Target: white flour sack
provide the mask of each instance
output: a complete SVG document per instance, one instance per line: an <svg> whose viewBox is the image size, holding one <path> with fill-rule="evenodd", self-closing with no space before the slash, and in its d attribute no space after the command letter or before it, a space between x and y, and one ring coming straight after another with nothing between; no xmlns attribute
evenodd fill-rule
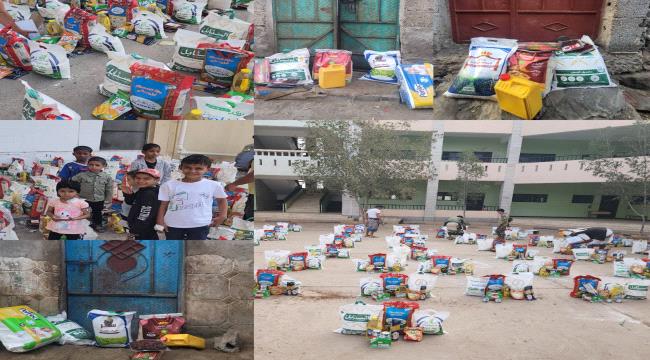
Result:
<svg viewBox="0 0 650 360"><path fill-rule="evenodd" d="M381 319L381 315L383 310L383 305L368 305L362 302L358 301L353 304L347 304L340 307L339 312L342 323L342 327L334 331L335 332L348 335L362 335L366 333L367 324L371 317L374 315Z"/></svg>
<svg viewBox="0 0 650 360"><path fill-rule="evenodd" d="M175 52L172 56L172 60L171 64L172 70L177 70L189 72L197 72L201 71L205 57L206 52L205 48L199 50L198 45L201 43L216 43L215 39L205 35L192 31L182 29L178 29L174 36L174 40L176 44Z"/></svg>
<svg viewBox="0 0 650 360"><path fill-rule="evenodd" d="M252 25L251 23L235 18L231 19L226 15L221 15L216 12L211 11L201 22L199 29L199 33L209 36L218 40L248 40Z"/></svg>
<svg viewBox="0 0 650 360"><path fill-rule="evenodd" d="M129 67L136 62L151 66L158 67L164 69L169 70L165 64L134 54L127 55L111 51L107 52L109 60L106 65L105 70L105 74L103 82L99 86L99 90L100 94L109 97L113 96L119 89L130 94L131 86L131 72Z"/></svg>
<svg viewBox="0 0 650 360"><path fill-rule="evenodd" d="M64 48L58 45L41 43L29 40L30 54L30 60L34 72L39 74L57 79L68 79L71 77L70 64L67 54Z"/></svg>
<svg viewBox="0 0 650 360"><path fill-rule="evenodd" d="M309 68L310 54L309 49L303 48L288 52L275 54L266 58L270 66L270 83L273 84L290 86L303 85L308 85L313 84Z"/></svg>
<svg viewBox="0 0 650 360"><path fill-rule="evenodd" d="M125 52L123 45L121 41L118 37L112 35L107 32L105 27L98 23L94 23L91 27L89 31L89 41L92 48L98 51L106 53L112 51L120 54L124 54Z"/></svg>
<svg viewBox="0 0 650 360"><path fill-rule="evenodd" d="M127 347L129 343L133 340L133 336L131 332L131 322L135 314L133 311L127 312L114 312L94 309L88 312L88 318L92 323L96 344L101 347Z"/></svg>

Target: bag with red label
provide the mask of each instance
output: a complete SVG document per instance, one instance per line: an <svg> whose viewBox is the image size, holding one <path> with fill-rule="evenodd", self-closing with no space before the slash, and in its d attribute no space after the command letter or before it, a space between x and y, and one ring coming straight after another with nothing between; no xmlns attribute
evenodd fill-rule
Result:
<svg viewBox="0 0 650 360"><path fill-rule="evenodd" d="M66 14L64 20L64 28L72 32L81 36L79 44L85 47L91 47L89 38L90 29L97 21L97 16L87 12L79 8L71 8Z"/></svg>
<svg viewBox="0 0 650 360"><path fill-rule="evenodd" d="M31 71L32 69L30 57L30 50L28 40L20 35L9 27L0 28L0 56L12 66L21 68L24 70Z"/></svg>
<svg viewBox="0 0 650 360"><path fill-rule="evenodd" d="M181 330L185 323L185 319L183 318L181 313L174 313L170 314L163 314L139 315L139 321L142 331L142 335L144 339L158 339L168 334L180 334Z"/></svg>
<svg viewBox="0 0 650 360"><path fill-rule="evenodd" d="M167 70L139 63L135 63L129 67L132 73L131 88L131 95L130 100L134 110L137 114L150 119L181 120L184 112L185 101L191 90L194 79L190 76L183 75L177 72Z"/></svg>

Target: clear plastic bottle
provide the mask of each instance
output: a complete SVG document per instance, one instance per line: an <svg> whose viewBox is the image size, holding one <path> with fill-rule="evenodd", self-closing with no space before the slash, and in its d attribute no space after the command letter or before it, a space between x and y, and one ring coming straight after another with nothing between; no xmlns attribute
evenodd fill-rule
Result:
<svg viewBox="0 0 650 360"><path fill-rule="evenodd" d="M251 72L249 68L245 68L238 73L234 76L232 85L231 90L242 93L247 93L250 88L250 76Z"/></svg>

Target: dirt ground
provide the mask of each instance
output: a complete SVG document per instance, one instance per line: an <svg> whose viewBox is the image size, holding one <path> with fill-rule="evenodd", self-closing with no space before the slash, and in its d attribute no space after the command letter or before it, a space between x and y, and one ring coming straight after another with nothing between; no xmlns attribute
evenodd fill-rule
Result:
<svg viewBox="0 0 650 360"><path fill-rule="evenodd" d="M360 277L378 276L355 271L354 265L350 259L327 259L322 270L310 270L289 274L303 283L303 295L299 297L280 296L255 300L255 358L274 359L298 358L303 359L364 359L425 358L435 354L436 359L521 359L603 359L607 358L638 359L647 358L639 349L650 342L650 300L626 301L620 304L590 303L569 297L573 276L588 274L599 276L612 276L612 264L601 265L582 261L574 264L569 277L550 279L535 277L534 288L538 301L530 302L507 299L502 303L483 303L480 297L464 296L465 278L461 275L439 277L431 298L419 303L421 308L450 312L450 316L443 325L447 333L442 336L428 336L420 343L409 343L399 340L390 350L370 349L367 340L361 336L342 335L332 332L340 326L338 310L341 305L352 303L358 298ZM430 236L427 247L437 249L439 254L474 259L476 275L510 272L511 262L494 259L494 253L476 251L476 245L454 245L452 241L436 239L433 226L421 226L422 232ZM255 249L255 268L264 267L264 251L273 249L302 250L304 246L318 243L318 235L332 232L332 224L303 223L304 232L290 233L287 241L265 241ZM384 237L392 232L392 226L385 225L380 228L375 239L365 238L351 250L351 258L365 258L368 254L387 250ZM405 273L410 274L416 270L417 262L410 260ZM480 233L486 233L490 230L485 224L469 230ZM550 255L552 249L541 249L541 255ZM552 230L544 230L541 234L554 234ZM532 228L522 224L516 224L523 229ZM372 299L364 298L364 302L375 303Z"/></svg>
<svg viewBox="0 0 650 360"><path fill-rule="evenodd" d="M83 55L70 58L71 74L71 79L54 79L31 72L16 80L6 79L0 79L0 119L21 119L21 112L25 90L20 80L26 81L30 86L64 104L81 115L81 119L95 119L91 114L93 109L108 98L98 92L98 85L103 82L105 71L105 65L109 60L106 54L95 51ZM175 50L175 45L163 45L160 41L150 46L144 45L128 39L121 39L127 54L134 53L168 64ZM236 10L236 17L244 20L248 20L248 12L244 10ZM216 96L204 92L193 90L192 94L199 96ZM166 32L166 41L173 41L174 33ZM198 25L187 25L186 30L198 31ZM189 96L185 106L186 113L191 110Z"/></svg>
<svg viewBox="0 0 650 360"><path fill-rule="evenodd" d="M56 345L48 345L48 346L26 353L10 353L4 350L0 350L0 359L5 360L70 360L115 360L128 359L133 352L127 349L113 349L84 346L66 345L62 346ZM214 359L233 360L244 360L253 359L253 352L251 348L241 352L230 354L211 349L202 350L188 349L180 349L176 349L165 352L162 358L166 360L210 360Z"/></svg>

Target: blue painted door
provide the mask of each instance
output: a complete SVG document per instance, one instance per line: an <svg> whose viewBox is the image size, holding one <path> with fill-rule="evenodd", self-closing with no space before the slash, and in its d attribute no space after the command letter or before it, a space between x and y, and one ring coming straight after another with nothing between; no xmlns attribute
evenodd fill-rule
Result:
<svg viewBox="0 0 650 360"><path fill-rule="evenodd" d="M337 0L273 0L273 8L276 30L277 51L293 50L299 48L309 48L310 50L322 48L336 48L336 28Z"/></svg>
<svg viewBox="0 0 650 360"><path fill-rule="evenodd" d="M92 332L92 325L87 319L88 310L96 309L114 311L137 311L136 317L141 314L172 313L179 311L179 292L181 288L183 241L156 241L152 240L134 241L88 241L68 240L65 244L65 255L67 279L67 303L68 317ZM137 335L137 320L132 325L132 333Z"/></svg>
<svg viewBox="0 0 650 360"><path fill-rule="evenodd" d="M348 4L340 3L339 12L339 28L340 48L352 51L354 64L363 67L368 66L362 54L366 50L386 51L395 50L400 50L399 41L399 0L357 0Z"/></svg>

